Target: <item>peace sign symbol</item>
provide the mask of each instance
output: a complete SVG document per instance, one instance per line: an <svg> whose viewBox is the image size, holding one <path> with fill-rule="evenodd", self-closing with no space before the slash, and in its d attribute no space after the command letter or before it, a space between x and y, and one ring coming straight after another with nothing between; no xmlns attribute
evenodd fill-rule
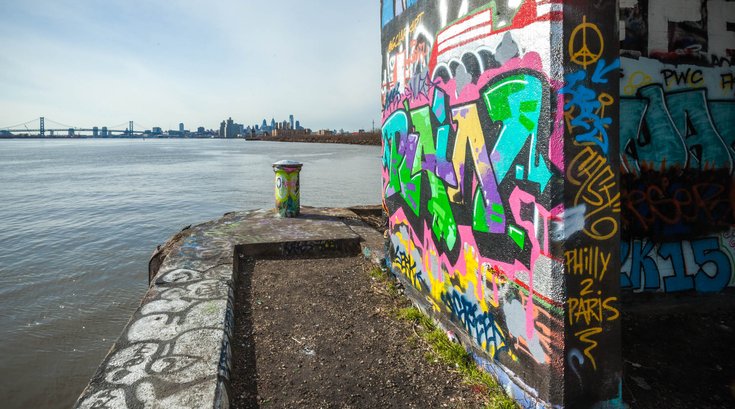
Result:
<svg viewBox="0 0 735 409"><path fill-rule="evenodd" d="M569 52L572 62L582 66L586 69L588 65L592 64L598 61L602 55L604 48L604 39L601 32L596 24L587 22L585 14L582 23L573 30L569 42ZM591 50L588 41L588 32L597 36L597 46L595 51ZM578 37L581 33L581 44L578 44Z"/></svg>

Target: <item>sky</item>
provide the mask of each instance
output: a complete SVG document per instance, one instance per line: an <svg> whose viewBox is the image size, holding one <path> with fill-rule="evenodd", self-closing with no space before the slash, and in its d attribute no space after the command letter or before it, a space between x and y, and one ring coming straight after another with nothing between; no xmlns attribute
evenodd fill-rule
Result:
<svg viewBox="0 0 735 409"><path fill-rule="evenodd" d="M75 127L110 126L135 121L136 127L176 129L181 121L188 130L201 126L216 129L227 116L244 125L260 124L263 118L283 121L292 113L305 127L316 129L367 129L380 124L380 2L364 0L207 0L1 0L0 5L0 128L18 124L44 116L49 129L51 121Z"/></svg>

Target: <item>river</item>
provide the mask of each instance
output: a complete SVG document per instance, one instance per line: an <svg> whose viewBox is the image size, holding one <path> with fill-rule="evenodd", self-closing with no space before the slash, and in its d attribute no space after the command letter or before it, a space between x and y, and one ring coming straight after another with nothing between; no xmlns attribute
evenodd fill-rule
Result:
<svg viewBox="0 0 735 409"><path fill-rule="evenodd" d="M0 395L3 408L67 408L74 402L140 302L147 287L147 261L155 247L186 226L216 218L229 211L273 207L273 162L289 158L305 163L301 174L302 206L343 206L380 203L380 147L371 146L262 142L237 140L135 139L37 140L0 140L0 335Z"/></svg>

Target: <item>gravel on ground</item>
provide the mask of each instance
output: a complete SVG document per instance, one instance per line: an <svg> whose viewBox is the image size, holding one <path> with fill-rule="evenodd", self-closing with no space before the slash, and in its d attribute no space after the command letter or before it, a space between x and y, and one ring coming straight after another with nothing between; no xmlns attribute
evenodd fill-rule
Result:
<svg viewBox="0 0 735 409"><path fill-rule="evenodd" d="M244 262L240 272L239 290L236 295L235 333L233 349L232 400L234 408L473 408L483 407L484 396L464 383L459 373L447 365L428 358L427 347L418 338L411 323L395 318L396 310L407 305L406 299L387 293L382 282L371 277L369 270L374 266L361 256L327 259L256 260Z"/></svg>

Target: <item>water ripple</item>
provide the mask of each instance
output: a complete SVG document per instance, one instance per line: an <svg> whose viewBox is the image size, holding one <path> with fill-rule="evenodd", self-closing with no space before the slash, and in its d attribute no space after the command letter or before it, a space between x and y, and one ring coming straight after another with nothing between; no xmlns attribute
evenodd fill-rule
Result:
<svg viewBox="0 0 735 409"><path fill-rule="evenodd" d="M32 141L0 140L0 236L0 325L4 331L0 343L0 373L5 374L0 390L4 408L39 408L68 407L73 403L141 300L147 285L147 262L152 250L182 227L215 218L230 210L272 207L272 162L295 157L305 164L302 174L302 204L320 206L339 206L380 203L380 152L378 147L209 140L38 140Z"/></svg>

